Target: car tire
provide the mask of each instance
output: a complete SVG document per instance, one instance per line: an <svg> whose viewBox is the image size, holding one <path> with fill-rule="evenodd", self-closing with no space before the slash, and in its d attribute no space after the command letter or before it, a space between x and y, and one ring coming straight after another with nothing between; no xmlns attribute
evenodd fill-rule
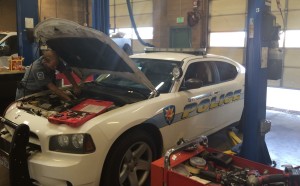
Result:
<svg viewBox="0 0 300 186"><path fill-rule="evenodd" d="M146 186L150 185L150 176L151 162L157 158L157 149L155 145L154 141L150 135L145 131L140 129L136 129L126 133L118 139L109 152L104 165L100 186Z"/></svg>

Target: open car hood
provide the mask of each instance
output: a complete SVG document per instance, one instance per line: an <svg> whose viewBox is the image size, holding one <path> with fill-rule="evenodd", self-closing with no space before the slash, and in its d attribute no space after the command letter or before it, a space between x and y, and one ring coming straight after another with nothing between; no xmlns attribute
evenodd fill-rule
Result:
<svg viewBox="0 0 300 186"><path fill-rule="evenodd" d="M81 75L87 77L88 75L106 73L114 74L134 81L143 84L153 92L155 88L142 72L138 69L134 63L122 49L107 35L97 30L80 25L72 21L54 18L51 18L39 23L34 30L34 35L38 42L44 43L53 50L71 67L80 72Z"/></svg>

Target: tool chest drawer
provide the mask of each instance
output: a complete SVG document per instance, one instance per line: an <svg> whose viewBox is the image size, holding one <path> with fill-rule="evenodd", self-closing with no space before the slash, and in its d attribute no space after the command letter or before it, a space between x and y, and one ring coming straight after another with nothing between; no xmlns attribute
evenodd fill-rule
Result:
<svg viewBox="0 0 300 186"><path fill-rule="evenodd" d="M229 185L233 186L238 185L265 185L269 183L276 183L276 185L294 185L292 184L286 184L291 177L291 175L287 174L283 171L266 165L247 160L237 156L225 154L224 153L200 144L204 140L203 136L195 141L180 145L179 146L169 150L164 157L153 162L151 166L151 186L201 186L205 185L210 186L225 185ZM193 145L193 150L190 149Z"/></svg>

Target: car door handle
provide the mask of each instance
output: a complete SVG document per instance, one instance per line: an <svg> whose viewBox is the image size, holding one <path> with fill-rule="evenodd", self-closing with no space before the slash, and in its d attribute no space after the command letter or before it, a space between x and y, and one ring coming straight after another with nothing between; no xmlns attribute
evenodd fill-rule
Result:
<svg viewBox="0 0 300 186"><path fill-rule="evenodd" d="M219 92L219 91L215 91L210 94L213 95L220 93Z"/></svg>

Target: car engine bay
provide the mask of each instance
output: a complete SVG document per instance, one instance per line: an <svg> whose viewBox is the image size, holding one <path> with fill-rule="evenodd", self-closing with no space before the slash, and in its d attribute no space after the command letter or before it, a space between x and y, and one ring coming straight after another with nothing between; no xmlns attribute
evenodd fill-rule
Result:
<svg viewBox="0 0 300 186"><path fill-rule="evenodd" d="M90 99L100 101L110 102L112 103L109 108L105 109L105 112L121 107L127 104L130 104L147 99L147 97L141 94L131 90L119 89L109 87L97 86L94 82L89 82L81 85L81 94L78 96L75 95L70 88L64 90L66 94L67 94L71 97L72 101L69 102L61 100L58 96L48 91L39 94L35 94L21 99L17 101L17 107L31 114L49 118L50 116L57 115L60 113L65 112L81 104L86 100Z"/></svg>

